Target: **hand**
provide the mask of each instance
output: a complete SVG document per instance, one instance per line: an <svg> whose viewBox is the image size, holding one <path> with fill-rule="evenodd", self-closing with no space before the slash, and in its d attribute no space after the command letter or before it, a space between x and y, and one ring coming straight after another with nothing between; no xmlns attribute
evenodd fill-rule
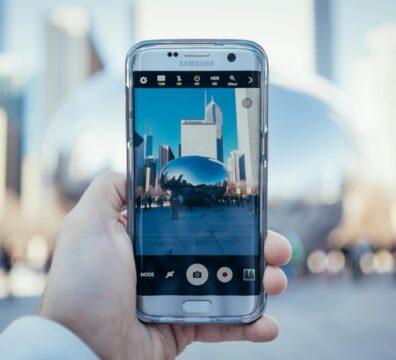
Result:
<svg viewBox="0 0 396 360"><path fill-rule="evenodd" d="M278 325L275 319L265 315L253 323L244 325L148 325L140 322L135 316L136 296L136 272L131 242L125 230L126 221L122 209L126 202L126 179L124 175L107 172L95 178L76 206L65 218L60 228L48 281L41 303L38 314L62 324L79 336L100 358L123 359L173 359L194 341L214 342L240 340L247 340L256 342L273 340L278 334ZM269 231L264 249L268 264L264 276L264 286L268 294L275 295L282 293L287 286L287 279L279 266L288 262L291 255L290 245L284 237Z"/></svg>

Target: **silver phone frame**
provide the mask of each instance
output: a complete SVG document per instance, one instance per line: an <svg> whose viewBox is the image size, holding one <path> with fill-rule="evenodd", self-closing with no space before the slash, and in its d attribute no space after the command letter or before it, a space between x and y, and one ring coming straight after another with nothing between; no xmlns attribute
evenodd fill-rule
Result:
<svg viewBox="0 0 396 360"><path fill-rule="evenodd" d="M178 47L183 46L202 48L208 47L208 49L219 46L224 47L238 47L255 52L258 57L261 70L260 89L260 163L259 167L260 209L260 224L259 229L260 243L260 279L263 279L264 270L266 265L264 254L264 244L267 233L267 213L268 143L268 63L267 56L263 48L255 42L246 40L222 39L170 39L168 40L152 40L139 42L129 50L126 57L125 68L126 110L126 133L127 155L127 215L128 223L127 230L132 242L134 241L134 222L135 218L134 209L135 196L134 191L134 155L133 132L134 127L133 94L133 70L134 62L137 52L147 48L166 46ZM235 296L235 298L253 298L257 299L254 311L248 314L227 316L193 315L179 316L155 315L147 314L140 310L142 305L138 295L136 312L138 318L142 321L150 323L190 323L194 324L205 323L251 323L263 314L267 303L267 295L261 283L261 291L259 295L253 295ZM209 299L214 296L193 296L195 298ZM167 297L171 298L172 296L153 295L153 297ZM180 296L175 294L175 298Z"/></svg>

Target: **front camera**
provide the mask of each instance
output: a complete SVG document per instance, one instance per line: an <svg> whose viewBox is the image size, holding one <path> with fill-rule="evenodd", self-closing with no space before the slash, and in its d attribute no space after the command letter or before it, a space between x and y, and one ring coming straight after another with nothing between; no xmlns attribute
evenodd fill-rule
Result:
<svg viewBox="0 0 396 360"><path fill-rule="evenodd" d="M234 62L236 59L236 55L233 53L229 53L227 57L228 61L230 62Z"/></svg>

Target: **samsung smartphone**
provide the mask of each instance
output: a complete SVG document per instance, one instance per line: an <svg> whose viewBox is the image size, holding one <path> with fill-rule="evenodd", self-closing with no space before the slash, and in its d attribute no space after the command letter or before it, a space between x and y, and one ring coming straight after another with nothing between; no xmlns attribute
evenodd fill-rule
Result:
<svg viewBox="0 0 396 360"><path fill-rule="evenodd" d="M140 319L147 322L177 323L240 323L253 321L263 313L266 298L262 284L264 264L263 245L266 233L267 154L267 89L268 67L264 51L254 42L235 40L160 40L140 43L129 51L126 63L128 181L128 231L133 242L137 271L137 314Z"/></svg>

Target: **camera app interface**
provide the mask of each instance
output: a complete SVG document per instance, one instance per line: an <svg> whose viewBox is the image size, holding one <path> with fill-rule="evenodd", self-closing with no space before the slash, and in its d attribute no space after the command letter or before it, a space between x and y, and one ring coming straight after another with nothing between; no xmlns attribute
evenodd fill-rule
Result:
<svg viewBox="0 0 396 360"><path fill-rule="evenodd" d="M259 166L260 152L260 96L258 72L195 72L134 72L134 182L135 206L134 243L138 274L138 292L142 295L181 295L186 294L217 295L250 295L259 293L259 257L260 245L259 234L260 212Z"/></svg>

